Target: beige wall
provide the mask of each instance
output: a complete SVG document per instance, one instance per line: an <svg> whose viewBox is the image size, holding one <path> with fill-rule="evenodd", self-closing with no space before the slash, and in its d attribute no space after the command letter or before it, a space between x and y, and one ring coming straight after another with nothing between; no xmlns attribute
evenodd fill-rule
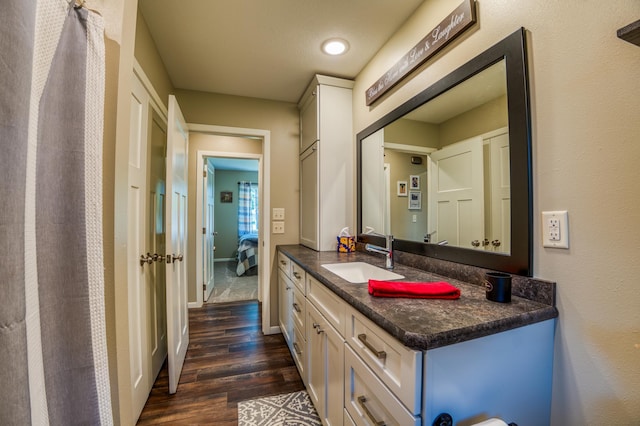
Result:
<svg viewBox="0 0 640 426"><path fill-rule="evenodd" d="M384 163L388 163L390 167L390 207L391 229L395 238L416 241L422 241L427 231L427 201L426 197L427 191L427 156L418 156L422 158L422 164L417 165L411 163L411 157L419 155L400 152L388 149L385 149L385 154ZM421 209L408 209L409 196L398 196L397 185L397 181L403 181L407 183L407 195L410 191L414 191L409 189L411 175L416 175L420 177ZM415 215L416 221L412 220Z"/></svg>
<svg viewBox="0 0 640 426"><path fill-rule="evenodd" d="M443 123L439 126L440 144L440 148L469 138L487 133L508 126L507 97L503 96L450 119Z"/></svg>
<svg viewBox="0 0 640 426"><path fill-rule="evenodd" d="M384 143L393 143L407 145L414 145L424 147L439 148L439 125L431 124L413 120L405 119L399 119L386 126L384 132Z"/></svg>
<svg viewBox="0 0 640 426"><path fill-rule="evenodd" d="M297 106L291 103L263 100L259 99L181 90L177 90L175 94L188 123L225 126L265 130L270 131L270 175L264 177L263 184L269 186L271 208L285 208L285 234L270 234L271 245L270 249L271 259L265 259L271 266L271 277L266 277L270 286L271 313L270 324L275 326L277 322L277 269L274 261L276 253L275 246L279 244L297 244L299 240L299 179L298 175L299 165L299 120Z"/></svg>
<svg viewBox="0 0 640 426"><path fill-rule="evenodd" d="M640 343L640 265L638 261L640 234L640 121L637 116L640 111L640 48L617 38L615 31L640 17L640 3L636 0L617 0L605 3L596 0L543 2L536 0L523 0L515 2L478 1L478 24L370 108L364 105L364 91L445 16L453 9L449 0L427 0L357 77L354 89L354 131L360 131L432 83L522 26L527 29L533 138L534 192L534 275L558 282L557 303L560 313L556 327L553 382L552 425L572 425L635 424L640 418L640 349L633 346ZM541 247L540 210L569 210L570 250L549 249Z"/></svg>
<svg viewBox="0 0 640 426"><path fill-rule="evenodd" d="M163 62L157 50L155 43L152 38L144 18L139 9L137 12L137 22L135 34L135 48L134 55L137 61L151 82L161 101L168 108L168 97L173 91L173 86L168 75Z"/></svg>

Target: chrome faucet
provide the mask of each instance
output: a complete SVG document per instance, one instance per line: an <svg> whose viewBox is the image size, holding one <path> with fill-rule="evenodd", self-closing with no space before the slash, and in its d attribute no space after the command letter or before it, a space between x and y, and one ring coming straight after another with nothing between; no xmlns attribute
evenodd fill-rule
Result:
<svg viewBox="0 0 640 426"><path fill-rule="evenodd" d="M394 239L393 235L384 235L371 231L366 232L366 234L380 236L386 238L386 247L383 247L371 244L365 244L365 250L386 255L386 269L390 270L394 268L393 249L393 243Z"/></svg>

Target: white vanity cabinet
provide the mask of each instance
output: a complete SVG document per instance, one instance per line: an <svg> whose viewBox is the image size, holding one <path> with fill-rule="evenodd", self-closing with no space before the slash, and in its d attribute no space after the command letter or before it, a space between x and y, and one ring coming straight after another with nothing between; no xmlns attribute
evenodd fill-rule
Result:
<svg viewBox="0 0 640 426"><path fill-rule="evenodd" d="M278 273L279 309L278 314L280 329L291 352L302 379L305 384L307 383L306 366L306 330L305 323L306 319L305 310L305 280L306 274L304 270L281 253L278 253L278 262L279 268Z"/></svg>
<svg viewBox="0 0 640 426"><path fill-rule="evenodd" d="M306 324L307 328L308 378L307 388L311 399L324 425L343 425L344 353L345 347L344 332L346 303L314 278L307 275L307 319Z"/></svg>
<svg viewBox="0 0 640 426"><path fill-rule="evenodd" d="M353 155L352 108L352 93L353 81L320 75L316 75L303 95L298 105L300 112L300 244L319 251L331 251L336 249L336 237L340 230L351 223L353 212L353 190L352 177Z"/></svg>
<svg viewBox="0 0 640 426"><path fill-rule="evenodd" d="M518 424L548 424L550 418L555 316L477 337L459 339L459 330L453 324L451 330L458 343L442 344L442 333L422 336L434 338L428 350L411 349L379 325L356 304L363 304L365 309L386 308L385 321L389 321L396 306L391 299L368 305L370 299L352 286L343 291L357 301L352 305L315 277L324 272L302 267L278 251L279 278L281 295L281 326L312 401L324 425L369 426L375 425L430 426L440 413L450 413L456 425L496 417ZM550 315L553 308L521 299L517 302L531 313ZM288 250L305 255L312 253L322 262L335 262L335 254L315 252L296 245ZM466 295L469 305L486 303L483 291L467 288ZM422 311L408 311L406 305L396 305L404 314L424 315ZM465 305L454 307L462 314L469 314ZM495 304L496 313L504 310L502 304ZM439 321L436 309L430 313ZM487 323L479 322L477 326L484 327Z"/></svg>

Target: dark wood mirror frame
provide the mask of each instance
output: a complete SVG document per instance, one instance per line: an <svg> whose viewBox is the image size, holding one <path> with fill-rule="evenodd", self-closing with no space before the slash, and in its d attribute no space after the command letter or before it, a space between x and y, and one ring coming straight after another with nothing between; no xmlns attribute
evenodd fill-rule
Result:
<svg viewBox="0 0 640 426"><path fill-rule="evenodd" d="M402 240L396 240L393 247L396 250L524 276L532 276L532 251L533 207L530 112L525 29L521 28L463 65L357 134L358 182L357 218L358 240L365 243L370 242L381 245L385 243L383 238L362 233L362 183L361 179L362 163L362 140L420 106L492 65L504 59L506 64L509 139L510 147L511 211L511 245L510 254L501 254L464 248Z"/></svg>

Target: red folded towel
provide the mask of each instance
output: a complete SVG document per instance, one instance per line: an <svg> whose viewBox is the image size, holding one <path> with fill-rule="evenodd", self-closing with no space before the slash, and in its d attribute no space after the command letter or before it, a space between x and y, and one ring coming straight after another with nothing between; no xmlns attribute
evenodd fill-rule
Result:
<svg viewBox="0 0 640 426"><path fill-rule="evenodd" d="M369 294L379 297L393 297L416 298L447 299L458 299L461 293L459 289L446 282L411 282L389 281L382 281L370 279L368 283L368 288Z"/></svg>

